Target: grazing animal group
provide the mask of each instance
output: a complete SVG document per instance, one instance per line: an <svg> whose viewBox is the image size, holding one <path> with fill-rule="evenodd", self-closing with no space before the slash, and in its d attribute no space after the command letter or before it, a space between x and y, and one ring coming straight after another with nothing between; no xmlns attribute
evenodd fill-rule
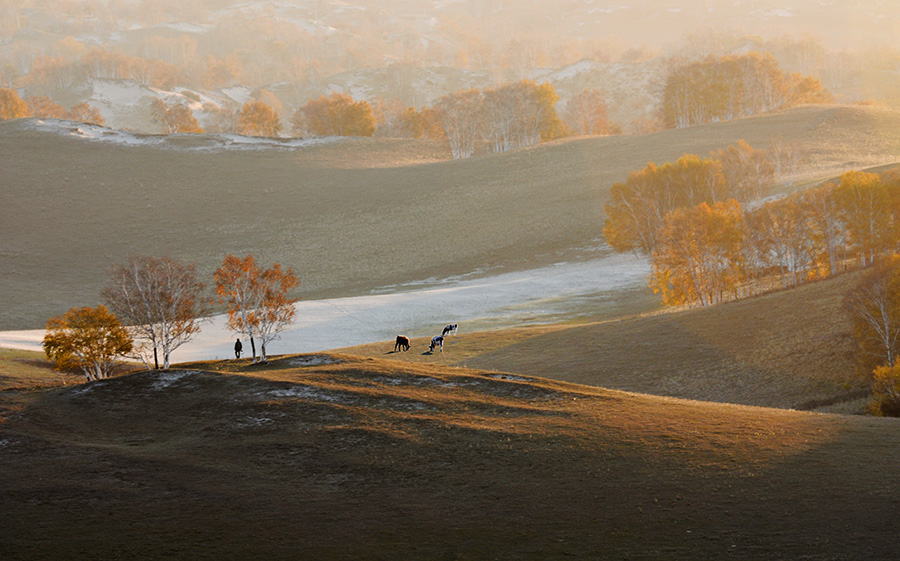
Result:
<svg viewBox="0 0 900 561"><path fill-rule="evenodd" d="M448 334L456 334L457 332L458 324L454 323L445 326L442 331L441 335L434 336L431 340L429 347L429 352L433 352L436 348L440 348L440 351L443 352L443 343L444 337ZM410 348L410 338L404 335L397 335L394 348L394 352L403 351L408 351Z"/></svg>

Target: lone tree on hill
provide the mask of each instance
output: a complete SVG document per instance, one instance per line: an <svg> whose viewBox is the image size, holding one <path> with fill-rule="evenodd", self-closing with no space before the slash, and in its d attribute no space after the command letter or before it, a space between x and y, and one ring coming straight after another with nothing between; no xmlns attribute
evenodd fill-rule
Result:
<svg viewBox="0 0 900 561"><path fill-rule="evenodd" d="M162 124L167 134L184 133L197 133L199 134L204 132L199 123L188 106L182 103L167 103L159 98L155 98L152 103L152 112L154 119Z"/></svg>
<svg viewBox="0 0 900 561"><path fill-rule="evenodd" d="M367 101L355 101L349 94L334 92L329 96L321 96L317 99L310 101L296 110L292 118L294 130L299 134L319 137L330 136L373 136L375 128L375 121L373 109Z"/></svg>
<svg viewBox="0 0 900 561"><path fill-rule="evenodd" d="M879 367L892 367L900 356L900 256L895 255L877 264L848 295L845 304L852 318L853 324L853 332L858 344L858 362L861 372L868 373Z"/></svg>
<svg viewBox="0 0 900 561"><path fill-rule="evenodd" d="M278 136L282 128L279 116L274 109L262 101L253 100L245 103L241 110L238 122L240 134L251 136L267 136L271 137Z"/></svg>
<svg viewBox="0 0 900 561"><path fill-rule="evenodd" d="M18 94L15 90L6 88L0 88L0 120L7 120L26 117L30 116L31 114L28 104L20 98Z"/></svg>
<svg viewBox="0 0 900 561"><path fill-rule="evenodd" d="M140 256L134 258L128 263L115 267L103 295L110 307L131 324L130 329L134 337L145 342L136 348L139 358L149 367L149 353L152 348L154 368L159 369L159 352L163 354L163 368L168 369L170 365L170 354L181 345L189 341L199 330L199 317L203 311L203 293L204 285L197 280L194 265L183 265L168 257L158 258Z"/></svg>
<svg viewBox="0 0 900 561"><path fill-rule="evenodd" d="M242 259L229 254L214 274L219 302L228 304L229 326L234 332L249 336L254 363L257 362L255 336L260 338L260 362L266 362L266 345L277 337L279 332L291 324L295 315L294 300L287 297L288 293L300 284L292 269L283 270L277 262L269 269L263 270L258 267L253 256L249 255Z"/></svg>
<svg viewBox="0 0 900 561"><path fill-rule="evenodd" d="M101 305L95 308L85 307L71 309L62 316L51 318L46 325L47 332L43 340L43 348L48 358L55 361L58 369L79 368L89 381L108 377L115 363L116 357L123 356L132 351L133 343L128 331L105 306Z"/></svg>

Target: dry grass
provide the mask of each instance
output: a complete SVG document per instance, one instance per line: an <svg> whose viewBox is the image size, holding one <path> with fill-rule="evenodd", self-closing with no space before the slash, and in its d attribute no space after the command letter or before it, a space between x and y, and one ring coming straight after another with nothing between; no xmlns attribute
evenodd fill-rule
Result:
<svg viewBox="0 0 900 561"><path fill-rule="evenodd" d="M195 369L137 373L87 385L46 391L0 427L0 516L4 520L3 559L96 558L187 559L627 559L889 559L900 545L892 524L900 491L892 483L900 474L900 434L895 420L835 416L676 400L489 372L331 354L281 357L259 370L239 361L192 365Z"/></svg>
<svg viewBox="0 0 900 561"><path fill-rule="evenodd" d="M434 143L396 140L355 140L294 150L239 151L210 153L104 144L29 129L26 121L0 122L0 166L4 170L0 212L0 329L41 328L49 318L77 305L96 304L110 265L123 262L130 253L166 254L195 263L206 280L226 255L253 252L261 263L277 261L294 267L302 281L300 296L307 298L364 293L381 286L483 270L511 270L582 257L582 248L594 247L599 239L609 187L649 161L668 162L687 152L704 155L742 139L760 148L777 135L801 143L814 157L801 179L826 177L849 167L895 160L900 152L900 113L876 107L803 107L779 114L644 136L570 139L516 152L461 161L440 161L440 147ZM173 142L198 142L192 137Z"/></svg>
<svg viewBox="0 0 900 561"><path fill-rule="evenodd" d="M393 353L391 342L347 348L343 351L370 356L390 356L398 360L446 364L517 373L615 389L698 400L849 413L862 413L870 381L855 374L854 344L848 315L842 306L845 293L859 280L858 272L788 290L705 309L648 314L581 325L559 325L470 334L461 331L459 335L446 337L444 353L427 354L427 339L414 340L410 353Z"/></svg>

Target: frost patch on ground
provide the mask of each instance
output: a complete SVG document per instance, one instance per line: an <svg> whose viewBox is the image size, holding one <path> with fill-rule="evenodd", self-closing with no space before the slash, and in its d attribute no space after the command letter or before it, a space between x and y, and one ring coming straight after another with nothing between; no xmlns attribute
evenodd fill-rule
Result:
<svg viewBox="0 0 900 561"><path fill-rule="evenodd" d="M289 388L275 389L261 392L261 397L266 398L296 398L323 401L331 403L352 404L353 400L349 399L345 396L335 394L308 386L300 385L296 385Z"/></svg>
<svg viewBox="0 0 900 561"><path fill-rule="evenodd" d="M108 382L107 380L98 380L84 384L77 388L71 391L71 395L78 396L86 394L96 389L101 388L106 386Z"/></svg>
<svg viewBox="0 0 900 561"><path fill-rule="evenodd" d="M44 132L49 132L87 140L129 146L150 146L159 148L189 152L212 152L230 150L263 150L268 149L295 150L323 144L337 143L342 140L338 137L304 139L292 138L256 137L231 134L213 134L195 135L191 134L153 135L133 133L85 123L53 119L38 119L31 122L32 129Z"/></svg>
<svg viewBox="0 0 900 561"><path fill-rule="evenodd" d="M512 375L502 374L495 374L486 376L489 378L500 380L527 382L532 381L527 378Z"/></svg>
<svg viewBox="0 0 900 561"><path fill-rule="evenodd" d="M287 362L292 366L316 366L334 364L340 364L344 361L333 357L325 355L314 355L312 356L305 356L292 359Z"/></svg>
<svg viewBox="0 0 900 561"><path fill-rule="evenodd" d="M156 390L165 389L181 380L187 376L193 374L199 374L199 371L181 371L179 372L161 372L157 374L157 380L151 384L151 389Z"/></svg>
<svg viewBox="0 0 900 561"><path fill-rule="evenodd" d="M270 416L247 416L236 422L237 427L242 428L258 427L272 423L274 423L276 420ZM284 413L276 416L283 417Z"/></svg>

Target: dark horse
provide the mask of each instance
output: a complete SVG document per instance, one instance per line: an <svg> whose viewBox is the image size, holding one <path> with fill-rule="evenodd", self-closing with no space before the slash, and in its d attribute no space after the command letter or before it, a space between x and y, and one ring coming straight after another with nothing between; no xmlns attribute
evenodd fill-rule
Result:
<svg viewBox="0 0 900 561"><path fill-rule="evenodd" d="M408 351L410 347L410 340L407 336L399 335L396 338L394 350L395 352L401 350Z"/></svg>

